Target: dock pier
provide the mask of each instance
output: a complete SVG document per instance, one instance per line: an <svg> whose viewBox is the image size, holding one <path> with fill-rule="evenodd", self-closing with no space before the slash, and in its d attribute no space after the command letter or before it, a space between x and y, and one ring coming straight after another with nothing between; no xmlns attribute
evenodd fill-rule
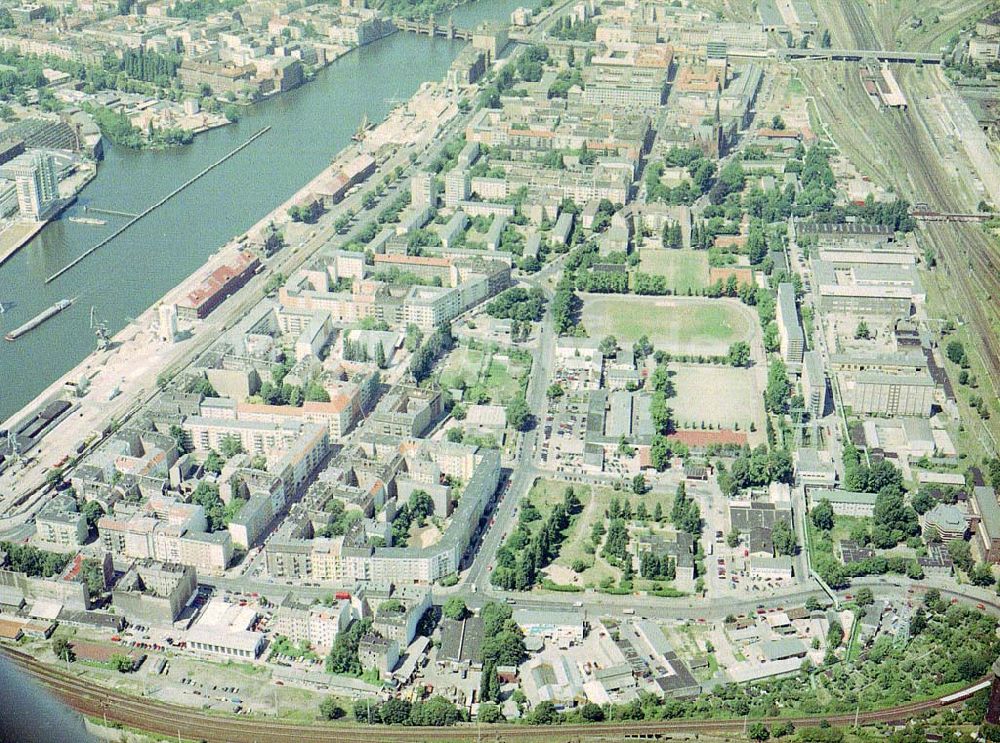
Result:
<svg viewBox="0 0 1000 743"><path fill-rule="evenodd" d="M168 201L220 165L251 144L270 130L272 126L267 126L254 134L246 141L186 181L167 195L137 215L133 216L127 223L86 251L64 267L45 279L45 284L50 283L80 263L99 249L114 240L136 223L163 205ZM111 213L109 209L104 213Z"/></svg>

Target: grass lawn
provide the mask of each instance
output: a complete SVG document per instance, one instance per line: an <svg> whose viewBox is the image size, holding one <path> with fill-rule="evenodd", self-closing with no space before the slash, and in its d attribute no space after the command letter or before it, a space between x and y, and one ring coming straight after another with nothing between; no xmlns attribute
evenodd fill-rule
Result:
<svg viewBox="0 0 1000 743"><path fill-rule="evenodd" d="M591 338L599 338L612 334L624 345L629 345L645 334L657 348L680 354L724 355L733 342L751 338L756 319L746 308L734 301L693 297L629 297L587 294L583 298L582 322Z"/></svg>
<svg viewBox="0 0 1000 743"><path fill-rule="evenodd" d="M788 92L794 95L806 95L806 89L802 81L796 77L790 79L788 86Z"/></svg>
<svg viewBox="0 0 1000 743"><path fill-rule="evenodd" d="M476 383L483 357L483 351L460 347L449 355L440 375L440 384L444 389L452 388L459 384L459 380L463 380L466 387L470 387Z"/></svg>
<svg viewBox="0 0 1000 743"><path fill-rule="evenodd" d="M831 554L837 557L836 548L839 542L850 539L850 531L855 524L864 523L871 527L871 519L867 517L857 517L837 515L834 519L834 527L829 533L829 539L826 538L826 533L821 531L814 526L811 519L807 517L806 522L809 533L809 545L812 556L814 560L816 555L822 553Z"/></svg>
<svg viewBox="0 0 1000 743"><path fill-rule="evenodd" d="M520 381L525 375L526 370L522 366L498 360L495 358L491 360L483 383L494 404L504 405L519 394L521 387Z"/></svg>
<svg viewBox="0 0 1000 743"><path fill-rule="evenodd" d="M708 285L709 267L707 251L667 249L642 249L640 253L640 263L639 270L648 274L664 276L672 290L679 293L703 289Z"/></svg>
<svg viewBox="0 0 1000 743"><path fill-rule="evenodd" d="M552 578L555 583L588 587L597 587L603 579L610 578L616 581L620 578L621 571L609 564L599 556L600 548L593 553L588 552L587 545L592 545L590 536L594 523L605 521L605 511L616 493L622 501L627 499L634 511L642 498L650 515L659 501L665 514L669 514L674 497L667 493L647 493L643 496L622 492L617 493L612 488L577 485L572 486L582 505L582 510L574 518L568 530L559 555L552 564L556 567ZM544 518L555 504L561 502L567 483L555 481L539 480L529 495L532 502L538 507ZM571 570L575 560L583 560L591 566L578 575Z"/></svg>

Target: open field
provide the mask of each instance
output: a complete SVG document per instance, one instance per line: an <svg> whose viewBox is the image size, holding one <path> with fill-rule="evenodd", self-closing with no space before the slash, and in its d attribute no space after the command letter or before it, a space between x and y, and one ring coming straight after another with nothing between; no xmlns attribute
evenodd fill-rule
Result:
<svg viewBox="0 0 1000 743"><path fill-rule="evenodd" d="M612 335L624 344L630 344L644 335L648 336L656 348L675 354L725 355L731 343L742 340L749 341L756 319L746 308L734 300L693 297L632 297L584 294L582 316L583 323L591 337L596 338Z"/></svg>
<svg viewBox="0 0 1000 743"><path fill-rule="evenodd" d="M660 492L649 492L641 496L628 492L618 492L606 487L594 487L576 484L574 490L582 505L582 509L574 518L568 530L559 555L546 571L553 582L566 585L589 586L597 587L601 581L609 578L617 582L622 572L609 564L597 554L588 551L587 545L592 545L591 534L594 523L605 522L605 512L615 494L623 501L627 500L634 511L642 501L651 515L658 502L664 513L669 514L673 501L672 495ZM561 502L567 483L544 480L539 480L528 495L544 517L556 503ZM577 559L586 562L590 567L578 574L571 569Z"/></svg>
<svg viewBox="0 0 1000 743"><path fill-rule="evenodd" d="M663 276L667 279L668 285L674 292L685 294L689 291L704 289L708 284L709 268L707 251L644 249L640 251L640 261L639 270L647 274Z"/></svg>
<svg viewBox="0 0 1000 743"><path fill-rule="evenodd" d="M527 371L524 366L495 357L490 362L483 383L493 403L504 405L519 394L521 387L521 382Z"/></svg>
<svg viewBox="0 0 1000 743"><path fill-rule="evenodd" d="M495 354L487 359L485 351L461 347L449 354L440 375L440 384L444 389L460 387L469 391L482 399L482 394L489 398L489 402L497 404L505 404L518 395L522 387L522 382L529 370L523 365L512 361L502 354Z"/></svg>
<svg viewBox="0 0 1000 743"><path fill-rule="evenodd" d="M459 347L449 355L440 375L440 382L443 388L453 388L460 385L460 379L466 388L474 385L478 380L479 372L483 358L483 352L465 347Z"/></svg>
<svg viewBox="0 0 1000 743"><path fill-rule="evenodd" d="M674 379L677 395L670 402L680 427L698 427L702 422L730 429L738 426L738 430L748 431L752 421L758 431L764 428L764 416L762 392L757 389L754 373L749 369L724 366L692 365L673 365L676 372Z"/></svg>

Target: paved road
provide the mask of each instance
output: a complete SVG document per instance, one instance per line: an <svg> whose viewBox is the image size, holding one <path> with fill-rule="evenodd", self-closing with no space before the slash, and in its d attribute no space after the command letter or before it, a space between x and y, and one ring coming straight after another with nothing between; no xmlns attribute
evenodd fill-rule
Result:
<svg viewBox="0 0 1000 743"><path fill-rule="evenodd" d="M530 490L536 478L542 474L536 465L540 450L540 426L536 425L521 436L516 460L520 463L513 472L509 482L491 516L494 525L487 530L477 550L471 567L459 584L473 593L493 593L489 582L488 567L493 561L505 535L514 524L518 503ZM547 300L545 314L541 323L539 336L532 354L533 358L532 369L526 396L528 408L536 418L540 418L545 406L546 383L550 376L555 338L551 310L553 292L548 286L547 279L561 269L563 260L559 258L531 277L524 278L523 282L544 292Z"/></svg>

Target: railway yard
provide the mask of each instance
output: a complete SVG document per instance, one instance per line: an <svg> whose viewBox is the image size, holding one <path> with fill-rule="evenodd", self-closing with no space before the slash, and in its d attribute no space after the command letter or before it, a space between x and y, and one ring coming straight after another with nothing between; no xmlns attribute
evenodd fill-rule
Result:
<svg viewBox="0 0 1000 743"><path fill-rule="evenodd" d="M981 182L963 145L962 134L944 123L933 101L947 84L939 67L893 66L910 105L873 117L855 66L846 63L801 64L798 71L811 95L826 134L857 167L876 180L893 185L904 198L937 212L957 214L976 213L982 201L996 201L995 185ZM925 222L919 232L927 253L935 257L940 269L927 274L940 297L948 296L948 315L965 328L962 334L976 350L977 365L994 399L1000 396L1000 253L995 235L975 222ZM893 43L892 30L898 27L892 19L881 17L875 23L856 0L824 3L821 11L828 14L831 27L840 29L844 43L855 48L874 49ZM997 444L997 429L991 424L983 430L994 448ZM930 46L940 37L934 36L924 41Z"/></svg>

